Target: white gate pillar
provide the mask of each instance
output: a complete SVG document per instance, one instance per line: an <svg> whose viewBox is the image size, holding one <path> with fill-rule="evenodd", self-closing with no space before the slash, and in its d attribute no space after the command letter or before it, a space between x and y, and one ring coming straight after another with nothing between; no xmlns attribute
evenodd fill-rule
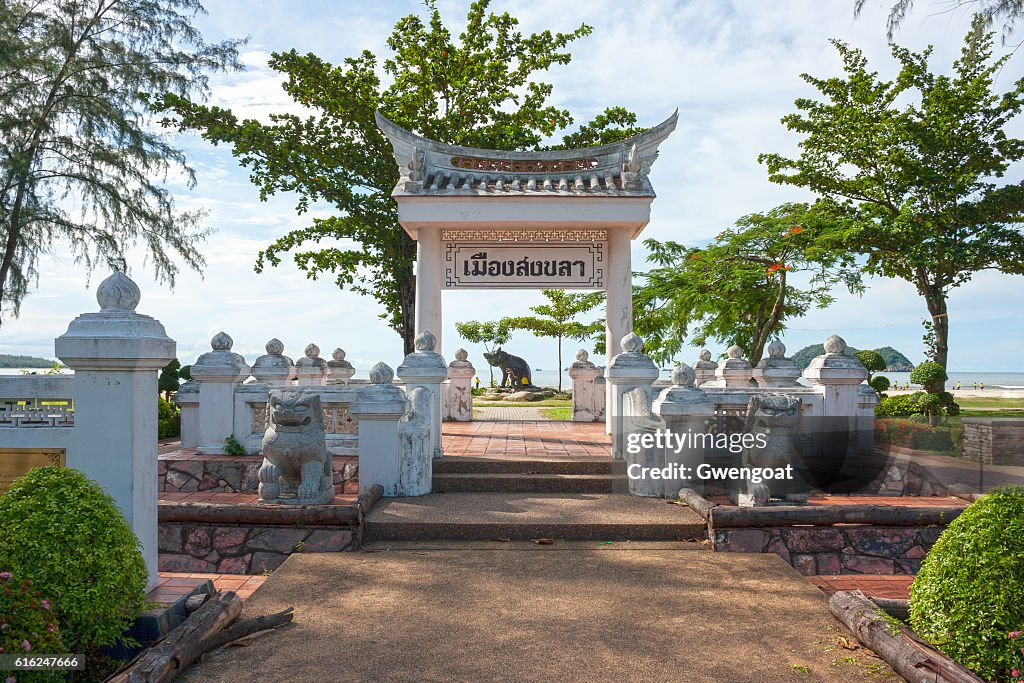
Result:
<svg viewBox="0 0 1024 683"><path fill-rule="evenodd" d="M417 237L416 291L415 312L415 331L417 336L428 331L435 336L437 353L442 353L442 302L441 298L443 257L439 228L426 228L419 230Z"/></svg>
<svg viewBox="0 0 1024 683"><path fill-rule="evenodd" d="M116 272L100 284L96 292L101 312L82 314L71 322L66 333L55 340L55 354L75 371L74 386L75 428L67 465L81 471L105 489L114 499L141 544L151 587L155 586L157 578L157 417L158 373L176 354L176 343L168 337L162 324L154 318L135 313L142 294L136 284L122 273Z"/></svg>
<svg viewBox="0 0 1024 683"><path fill-rule="evenodd" d="M611 229L608 235L608 260L606 286L606 367L610 367L613 358L622 352L621 342L624 337L632 332L633 323L632 300L631 240L629 231L624 229ZM613 415L611 410L606 410L606 433L611 434L613 429L612 421ZM610 383L606 385L606 407L613 404L613 387Z"/></svg>

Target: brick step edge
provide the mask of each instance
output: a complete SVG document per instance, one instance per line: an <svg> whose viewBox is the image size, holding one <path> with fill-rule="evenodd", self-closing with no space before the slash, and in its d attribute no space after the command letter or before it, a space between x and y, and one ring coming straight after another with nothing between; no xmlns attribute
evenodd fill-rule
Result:
<svg viewBox="0 0 1024 683"><path fill-rule="evenodd" d="M481 459L459 456L450 456L432 461L433 474L553 474L576 475L602 475L625 474L625 461L601 460L523 460Z"/></svg>
<svg viewBox="0 0 1024 683"><path fill-rule="evenodd" d="M707 539L707 528L698 524L587 524L544 523L514 525L490 523L398 522L380 522L366 521L365 526L365 538L366 542L383 541L414 540L418 541L453 540L479 541L505 539L520 541L542 538L563 540L626 541L698 541Z"/></svg>
<svg viewBox="0 0 1024 683"><path fill-rule="evenodd" d="M626 493L628 489L628 480L625 476L604 474L549 474L487 473L485 474L434 474L432 491L436 493L463 493L468 492L495 493Z"/></svg>

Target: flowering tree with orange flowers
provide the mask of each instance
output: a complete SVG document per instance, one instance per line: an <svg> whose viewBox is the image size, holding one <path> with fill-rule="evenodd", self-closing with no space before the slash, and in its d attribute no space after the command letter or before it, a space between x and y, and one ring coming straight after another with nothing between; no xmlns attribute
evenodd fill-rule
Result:
<svg viewBox="0 0 1024 683"><path fill-rule="evenodd" d="M829 292L839 283L855 293L863 290L857 266L850 254L834 246L843 221L831 212L828 203L810 206L791 202L764 213L747 214L705 246L689 247L670 241L647 240L645 244L651 253L647 260L657 267L640 275L642 281L634 290L634 330L645 339L645 350L659 362L668 362L688 343L701 346L710 338L728 345L739 344L752 364L760 361L767 343L781 334L787 320L804 315L812 307L825 308L834 300Z"/></svg>

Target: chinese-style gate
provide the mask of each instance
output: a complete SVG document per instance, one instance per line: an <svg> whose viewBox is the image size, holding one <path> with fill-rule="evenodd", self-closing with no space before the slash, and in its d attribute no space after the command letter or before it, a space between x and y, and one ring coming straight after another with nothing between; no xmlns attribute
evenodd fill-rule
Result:
<svg viewBox="0 0 1024 683"><path fill-rule="evenodd" d="M612 144L573 150L537 151L500 151L462 147L428 140L396 125L377 112L377 123L392 145L401 176L392 194L398 205L400 224L417 243L416 334L429 330L438 340L437 350L443 353L441 292L445 289L480 288L548 288L606 290L606 350L608 359L621 352L620 341L632 328L631 239L636 239L650 220L650 204L656 196L648 177L660 143L675 129L678 113L640 135Z"/></svg>

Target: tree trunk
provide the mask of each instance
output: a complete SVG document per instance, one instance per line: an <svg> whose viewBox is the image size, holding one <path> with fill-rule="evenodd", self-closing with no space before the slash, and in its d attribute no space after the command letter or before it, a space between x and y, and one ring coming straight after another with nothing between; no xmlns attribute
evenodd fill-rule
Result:
<svg viewBox="0 0 1024 683"><path fill-rule="evenodd" d="M557 338L558 344L558 392L561 393L562 391L562 337L560 334Z"/></svg>
<svg viewBox="0 0 1024 683"><path fill-rule="evenodd" d="M949 316L946 309L946 297L939 288L932 288L932 292L925 296L925 301L928 305L928 310L932 315L932 325L935 332L935 361L949 372L949 368L946 364L949 357ZM946 382L935 382L935 391L944 391L946 387Z"/></svg>
<svg viewBox="0 0 1024 683"><path fill-rule="evenodd" d="M3 257L0 263L0 328L3 323L3 307L4 297L7 290L7 281L9 277L17 247L18 239L20 235L20 227L21 216L28 179L27 174L18 181L17 192L9 216L7 241L5 245ZM35 147L28 149L29 165L35 154Z"/></svg>
<svg viewBox="0 0 1024 683"><path fill-rule="evenodd" d="M404 356L415 352L415 309L416 277L411 273L412 267L410 264L408 277L401 279L399 286L399 295L401 326L400 334L403 339Z"/></svg>

